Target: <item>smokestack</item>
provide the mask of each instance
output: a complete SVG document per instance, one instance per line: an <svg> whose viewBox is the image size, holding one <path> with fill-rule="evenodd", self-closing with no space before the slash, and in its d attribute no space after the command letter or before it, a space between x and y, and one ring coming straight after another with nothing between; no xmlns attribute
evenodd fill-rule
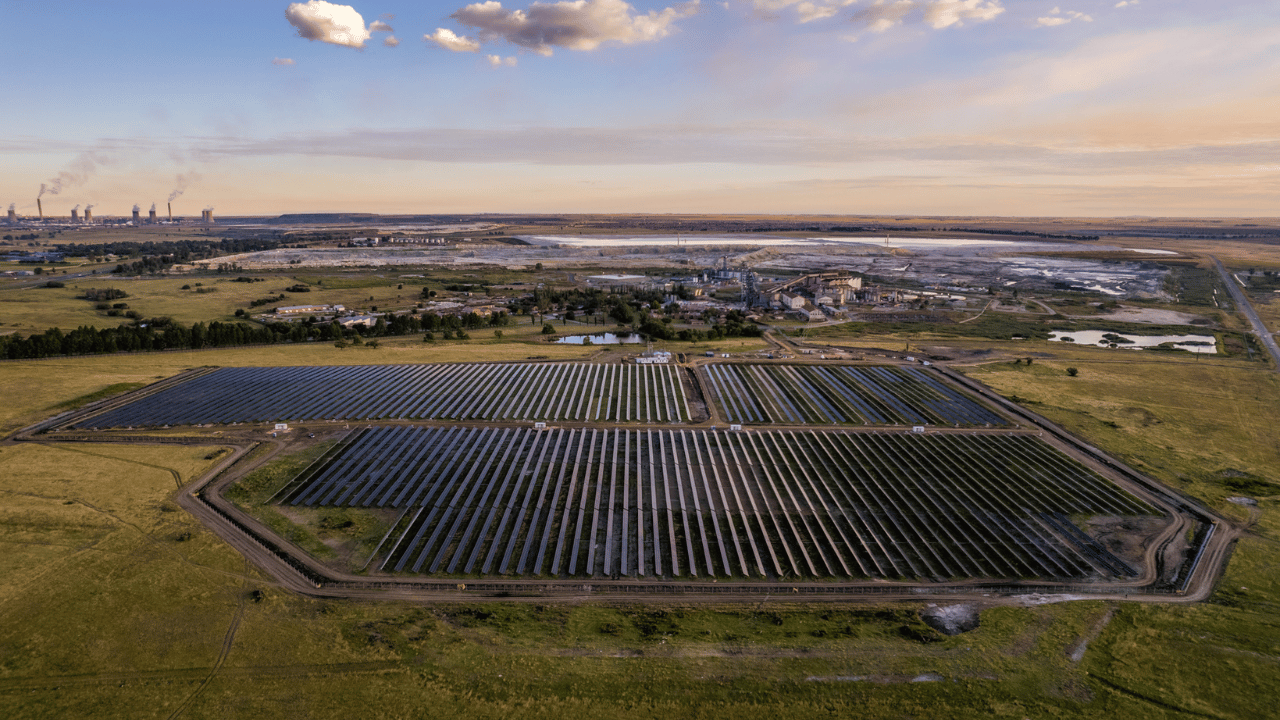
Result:
<svg viewBox="0 0 1280 720"><path fill-rule="evenodd" d="M153 205L149 212L149 223L154 224L157 222L157 213Z"/></svg>
<svg viewBox="0 0 1280 720"><path fill-rule="evenodd" d="M8 210L8 221L11 223L16 223L16 212L15 208L13 204L11 204Z"/></svg>
<svg viewBox="0 0 1280 720"><path fill-rule="evenodd" d="M78 221L79 217L78 211L79 207L78 205L71 210L71 220L74 222Z"/></svg>
<svg viewBox="0 0 1280 720"><path fill-rule="evenodd" d="M93 221L92 216L92 205L88 205L85 209L84 214L84 220L86 224L92 224Z"/></svg>
<svg viewBox="0 0 1280 720"><path fill-rule="evenodd" d="M42 205L42 203L39 197L37 199L39 217L42 221L43 218Z"/></svg>
<svg viewBox="0 0 1280 720"><path fill-rule="evenodd" d="M140 209L136 204L132 210L132 220L135 225L140 224Z"/></svg>
<svg viewBox="0 0 1280 720"><path fill-rule="evenodd" d="M213 208L209 208L202 211L202 219L204 223L209 224L213 224L214 221L213 216Z"/></svg>
<svg viewBox="0 0 1280 720"><path fill-rule="evenodd" d="M171 202L167 203L168 209L168 213L169 221L172 223L173 219L171 203Z"/></svg>

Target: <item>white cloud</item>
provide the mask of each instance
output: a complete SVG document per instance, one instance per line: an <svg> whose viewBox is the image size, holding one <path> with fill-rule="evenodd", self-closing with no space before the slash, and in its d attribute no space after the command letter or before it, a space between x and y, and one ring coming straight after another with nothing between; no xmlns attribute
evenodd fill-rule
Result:
<svg viewBox="0 0 1280 720"><path fill-rule="evenodd" d="M397 38L393 36L389 36L383 40L383 44L387 47L397 47L401 41Z"/></svg>
<svg viewBox="0 0 1280 720"><path fill-rule="evenodd" d="M894 0L890 2L883 0L877 0L876 4L868 8L861 10L854 14L853 20L864 24L873 32L881 33L903 22L904 18L914 10L918 4L915 0Z"/></svg>
<svg viewBox="0 0 1280 720"><path fill-rule="evenodd" d="M1127 6L1131 6L1140 4L1140 0L1121 0L1113 7L1118 8L1122 8Z"/></svg>
<svg viewBox="0 0 1280 720"><path fill-rule="evenodd" d="M370 24L368 28L369 32L383 32L392 33L394 32L394 28L385 22L378 20Z"/></svg>
<svg viewBox="0 0 1280 720"><path fill-rule="evenodd" d="M424 40L435 43L445 49L455 52L478 52L480 48L480 43L473 39L456 35L453 31L443 28L438 28L434 34L424 35Z"/></svg>
<svg viewBox="0 0 1280 720"><path fill-rule="evenodd" d="M289 23L297 29L299 36L309 40L318 40L326 43L355 48L363 48L370 35L362 17L352 6L332 4L323 0L310 0L305 3L292 3L285 9L285 16Z"/></svg>
<svg viewBox="0 0 1280 720"><path fill-rule="evenodd" d="M673 21L697 13L699 0L641 15L634 12L634 8L623 0L564 0L552 3L534 2L525 10L507 10L496 0L467 5L450 16L458 22L477 29L481 40L486 41L501 39L545 56L551 55L554 47L588 51L608 41L629 44L655 41L669 35L674 29Z"/></svg>
<svg viewBox="0 0 1280 720"><path fill-rule="evenodd" d="M834 16L841 9L857 2L857 0L752 0L753 7L759 13L769 16L773 16L788 8L794 8L799 23L805 23Z"/></svg>
<svg viewBox="0 0 1280 720"><path fill-rule="evenodd" d="M1067 11L1063 12L1059 7L1054 7L1049 16L1037 18L1036 27L1049 27L1058 26L1069 23L1075 20L1079 20L1083 22L1092 22L1093 18L1086 14L1075 11Z"/></svg>
<svg viewBox="0 0 1280 720"><path fill-rule="evenodd" d="M937 30L954 25L961 25L967 20L982 22L990 21L1005 11L999 0L938 0L928 4L925 9L924 20Z"/></svg>
<svg viewBox="0 0 1280 720"><path fill-rule="evenodd" d="M294 60L290 58L281 58L277 57L272 60L272 65L283 66L292 66L296 64Z"/></svg>
<svg viewBox="0 0 1280 720"><path fill-rule="evenodd" d="M495 68L499 68L504 66L509 67L515 67L517 64L517 58L512 56L504 58L498 55L488 55L487 59L491 67Z"/></svg>
<svg viewBox="0 0 1280 720"><path fill-rule="evenodd" d="M935 29L941 29L953 26L962 26L967 21L985 22L993 19L1005 11L1000 0L876 0L875 4L855 13L852 18L854 22L865 24L872 32L882 33L904 22L919 10L921 20Z"/></svg>

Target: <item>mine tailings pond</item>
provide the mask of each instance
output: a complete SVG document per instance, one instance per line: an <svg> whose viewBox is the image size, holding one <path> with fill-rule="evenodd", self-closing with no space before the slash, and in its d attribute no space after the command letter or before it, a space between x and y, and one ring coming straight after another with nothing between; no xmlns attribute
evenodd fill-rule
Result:
<svg viewBox="0 0 1280 720"><path fill-rule="evenodd" d="M1050 334L1049 341L1064 341L1065 337L1070 342L1082 345L1096 345L1109 346L1113 344L1118 348L1137 349L1154 347L1167 343L1178 349L1201 354L1217 354L1215 336L1191 335L1170 335L1148 336L1102 331L1077 331L1075 332L1054 332Z"/></svg>
<svg viewBox="0 0 1280 720"><path fill-rule="evenodd" d="M630 334L623 336L619 336L612 333L604 333L593 335L573 335L560 338L554 341L558 344L573 344L578 345L591 344L595 345L624 344L638 344L642 341L639 334Z"/></svg>

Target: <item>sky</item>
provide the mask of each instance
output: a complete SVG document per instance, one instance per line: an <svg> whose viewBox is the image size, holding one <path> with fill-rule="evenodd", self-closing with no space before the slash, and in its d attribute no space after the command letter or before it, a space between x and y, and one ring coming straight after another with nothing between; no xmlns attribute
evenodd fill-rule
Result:
<svg viewBox="0 0 1280 720"><path fill-rule="evenodd" d="M354 2L235 0L170 2L0 0L0 205L34 215L38 195L47 215L66 215L76 206L93 205L95 216L118 215L173 199L174 214L263 215L310 212L437 213L691 213L1058 216L1280 216L1280 1L1264 0L669 0L460 1L358 0Z"/></svg>

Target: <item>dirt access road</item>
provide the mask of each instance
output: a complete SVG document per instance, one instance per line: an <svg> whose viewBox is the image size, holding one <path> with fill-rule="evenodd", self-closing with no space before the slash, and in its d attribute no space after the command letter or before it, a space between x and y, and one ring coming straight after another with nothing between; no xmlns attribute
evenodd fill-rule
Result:
<svg viewBox="0 0 1280 720"><path fill-rule="evenodd" d="M1251 323L1257 336L1272 357L1274 371L1280 372L1280 349L1271 333L1254 310L1251 304L1235 280L1216 257L1211 257L1236 305L1244 313Z"/></svg>

